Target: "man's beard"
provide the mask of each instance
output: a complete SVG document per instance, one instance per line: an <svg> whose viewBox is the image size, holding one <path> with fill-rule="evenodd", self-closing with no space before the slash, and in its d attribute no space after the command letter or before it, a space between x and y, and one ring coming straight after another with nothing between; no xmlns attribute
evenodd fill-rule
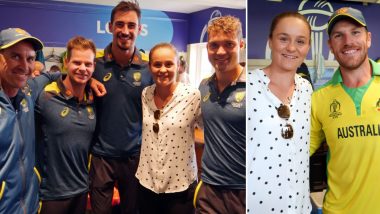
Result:
<svg viewBox="0 0 380 214"><path fill-rule="evenodd" d="M341 67L342 67L349 70L354 70L360 67L366 60L368 55L364 54L365 55L361 55L359 59L354 61L350 60L346 63L344 62L340 62L338 61Z"/></svg>

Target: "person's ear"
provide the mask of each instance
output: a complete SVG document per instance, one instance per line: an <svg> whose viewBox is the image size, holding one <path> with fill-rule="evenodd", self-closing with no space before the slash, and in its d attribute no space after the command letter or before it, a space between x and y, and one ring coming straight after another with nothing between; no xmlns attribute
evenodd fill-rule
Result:
<svg viewBox="0 0 380 214"><path fill-rule="evenodd" d="M272 50L272 39L270 38L268 38L268 45L271 50Z"/></svg>
<svg viewBox="0 0 380 214"><path fill-rule="evenodd" d="M113 25L112 22L109 22L108 25L108 29L111 34L113 32L112 25Z"/></svg>
<svg viewBox="0 0 380 214"><path fill-rule="evenodd" d="M241 39L240 42L239 46L241 50L242 49L243 49L245 45L245 43L243 39Z"/></svg>
<svg viewBox="0 0 380 214"><path fill-rule="evenodd" d="M63 67L67 72L67 65L69 62L68 56L67 55L67 51L64 57L63 63Z"/></svg>
<svg viewBox="0 0 380 214"><path fill-rule="evenodd" d="M333 52L332 49L331 42L332 44L330 37L327 42L328 42L328 46L330 51Z"/></svg>
<svg viewBox="0 0 380 214"><path fill-rule="evenodd" d="M138 30L137 34L139 35L140 34L142 29L142 25L140 23L138 26Z"/></svg>
<svg viewBox="0 0 380 214"><path fill-rule="evenodd" d="M371 32L367 32L367 48L370 48L371 46Z"/></svg>

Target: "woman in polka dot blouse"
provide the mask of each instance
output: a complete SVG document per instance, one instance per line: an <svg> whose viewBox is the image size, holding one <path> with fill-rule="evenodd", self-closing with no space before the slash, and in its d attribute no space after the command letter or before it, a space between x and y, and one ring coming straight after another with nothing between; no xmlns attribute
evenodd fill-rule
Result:
<svg viewBox="0 0 380 214"><path fill-rule="evenodd" d="M168 43L161 43L152 48L149 55L149 65L155 84L144 89L142 93L143 119L142 142L139 166L136 175L140 184L139 196L141 201L140 213L194 213L194 209L192 205L192 200L197 178L197 169L194 144L194 127L200 118L200 92L196 89L175 80L178 73L178 66L179 58L175 47Z"/></svg>
<svg viewBox="0 0 380 214"><path fill-rule="evenodd" d="M311 28L304 16L295 12L286 12L276 16L272 22L268 40L272 53L272 62L268 67L248 72L247 123L247 213L293 213L306 214L311 212L311 206L309 196L309 155L310 103L312 88L309 82L295 73L297 69L306 57L310 47Z"/></svg>

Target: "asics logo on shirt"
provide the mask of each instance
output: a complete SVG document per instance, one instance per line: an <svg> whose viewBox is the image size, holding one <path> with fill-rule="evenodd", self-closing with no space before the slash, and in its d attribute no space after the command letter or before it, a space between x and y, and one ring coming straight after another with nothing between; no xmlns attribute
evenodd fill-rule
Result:
<svg viewBox="0 0 380 214"><path fill-rule="evenodd" d="M111 71L110 73L107 73L103 78L104 83L105 82L109 81L112 76L112 75Z"/></svg>

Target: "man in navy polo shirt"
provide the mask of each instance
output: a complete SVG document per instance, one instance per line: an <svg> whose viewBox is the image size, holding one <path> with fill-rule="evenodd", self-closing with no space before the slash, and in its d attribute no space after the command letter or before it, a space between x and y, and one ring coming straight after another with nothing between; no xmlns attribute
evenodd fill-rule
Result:
<svg viewBox="0 0 380 214"><path fill-rule="evenodd" d="M208 40L207 47L209 60L215 69L215 74L208 78L202 81L199 87L202 99L201 106L204 124L205 148L202 159L202 173L201 177L202 181L199 185L195 195L196 209L196 213L245 213L245 139L246 135L245 114L246 107L245 100L245 91L246 87L245 70L239 63L240 57L240 51L244 44L242 37L242 29L240 21L236 18L231 16L225 16L216 19L211 22L208 27Z"/></svg>
<svg viewBox="0 0 380 214"><path fill-rule="evenodd" d="M122 213L136 213L138 209L137 200L138 181L135 176L139 160L141 142L142 118L141 93L144 87L151 85L153 81L147 66L148 58L145 54L139 52L135 45L136 38L141 30L141 12L137 3L122 1L112 9L109 31L113 33L113 41L104 49L104 56L97 58L95 71L93 77L105 85L108 94L103 97L95 100L97 112L97 124L95 135L90 172L90 192L92 209L93 213L110 213L114 186L117 184L120 195L120 206Z"/></svg>
<svg viewBox="0 0 380 214"><path fill-rule="evenodd" d="M94 43L90 40L80 36L76 36L69 40L67 44L67 48L65 60L65 67L67 71L67 78L61 78L45 87L38 97L35 109L36 123L36 153L37 167L40 173L42 180L40 187L41 210L40 214L61 213L85 213L89 186L88 177L88 157L96 122L93 99L93 92L90 88L88 83L95 68L95 61L96 48Z"/></svg>

